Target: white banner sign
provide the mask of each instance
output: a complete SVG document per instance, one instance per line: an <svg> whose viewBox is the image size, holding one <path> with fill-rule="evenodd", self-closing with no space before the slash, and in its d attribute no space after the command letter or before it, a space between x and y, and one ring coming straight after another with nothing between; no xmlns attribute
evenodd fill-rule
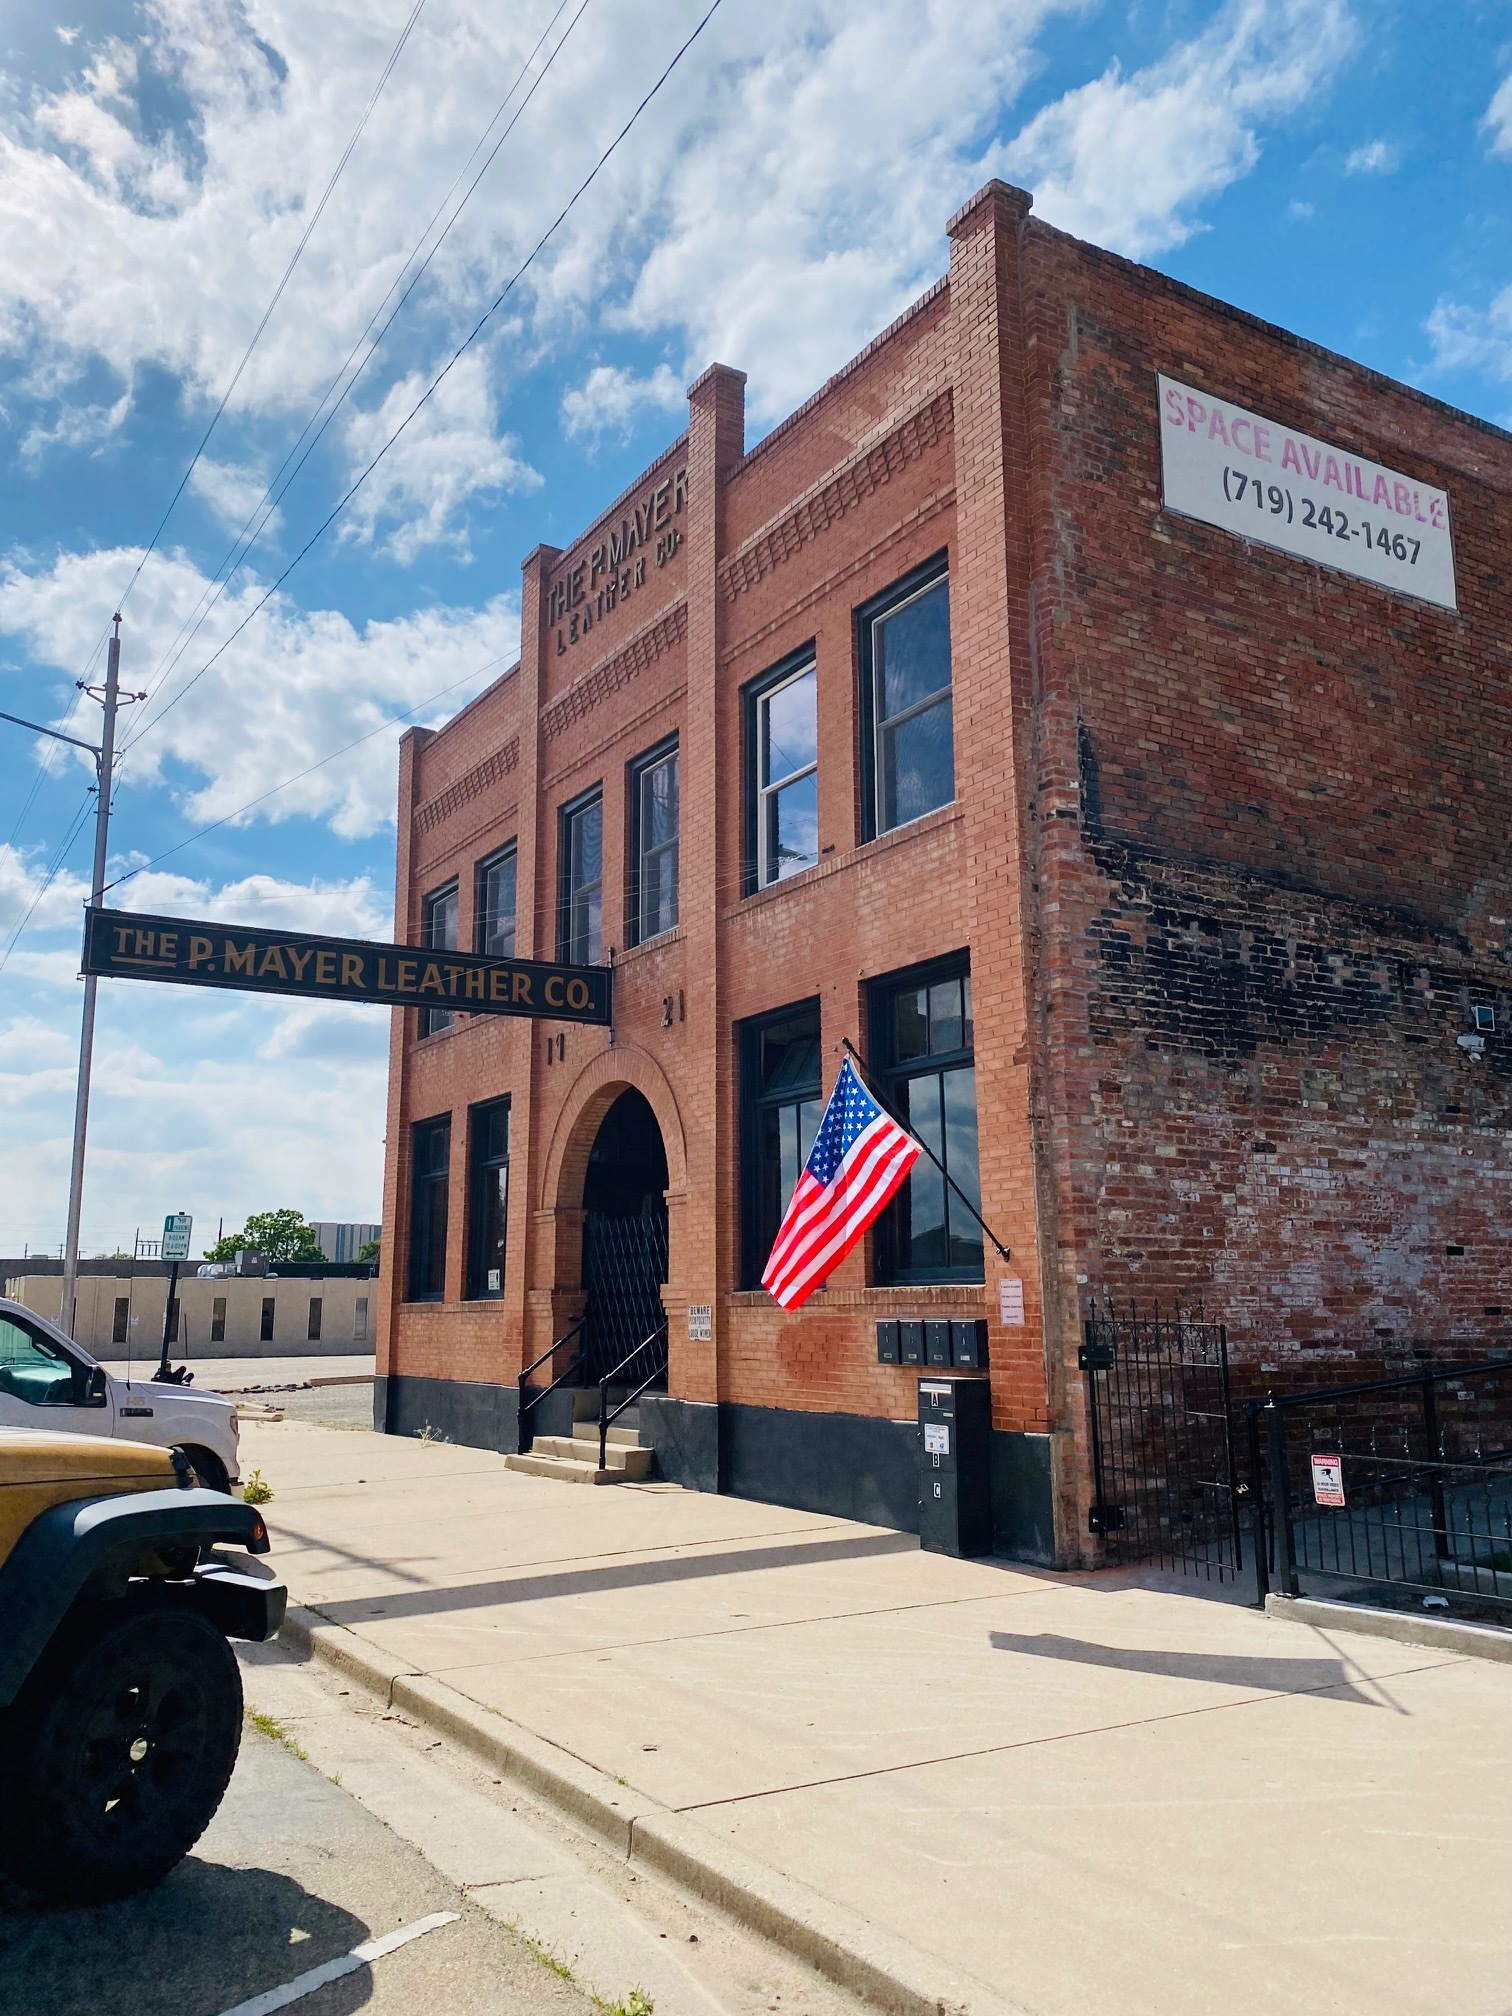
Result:
<svg viewBox="0 0 1512 2016"><path fill-rule="evenodd" d="M1447 493L1162 375L1158 379L1164 503L1168 508L1239 535L1454 611L1458 607Z"/></svg>

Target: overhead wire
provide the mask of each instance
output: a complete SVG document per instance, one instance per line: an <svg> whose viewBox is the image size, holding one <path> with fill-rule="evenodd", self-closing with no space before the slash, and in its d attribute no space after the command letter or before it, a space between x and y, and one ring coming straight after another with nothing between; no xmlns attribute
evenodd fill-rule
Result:
<svg viewBox="0 0 1512 2016"><path fill-rule="evenodd" d="M478 140L407 255L396 276L351 348L220 562L196 605L160 658L147 686L154 697L166 682L242 566L321 439L374 356L585 13L591 0L583 0L514 114L497 138L421 263L410 272L447 205L503 115L570 0L560 0ZM132 741L149 731L157 716L146 717ZM353 360L371 335L367 353L352 371ZM372 332L391 300L394 304L374 336Z"/></svg>
<svg viewBox="0 0 1512 2016"><path fill-rule="evenodd" d="M0 957L0 972L4 969L15 947L39 905L50 889L87 819L94 791L87 790L53 856L52 860L23 915L16 925Z"/></svg>
<svg viewBox="0 0 1512 2016"><path fill-rule="evenodd" d="M416 418L423 411L457 363L465 355L589 189L718 10L723 0L714 0L557 215L420 396L319 525L248 612L199 669L137 733L133 746L192 690L250 624L338 518Z"/></svg>

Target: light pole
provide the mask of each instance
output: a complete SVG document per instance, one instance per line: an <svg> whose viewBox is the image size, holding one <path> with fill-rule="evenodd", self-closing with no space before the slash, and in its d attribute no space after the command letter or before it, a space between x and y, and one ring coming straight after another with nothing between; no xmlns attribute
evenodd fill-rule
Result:
<svg viewBox="0 0 1512 2016"><path fill-rule="evenodd" d="M103 705L102 743L97 745L1 711L0 717L48 737L88 751L95 759L97 778L96 828L90 906L100 907L104 894L117 710L122 697L119 690L120 616L117 612L108 648L106 681L102 689L80 682L80 689ZM74 1332L74 1309L97 984L95 976L85 975L60 1319L70 1337ZM126 694L127 701L145 699L146 694Z"/></svg>

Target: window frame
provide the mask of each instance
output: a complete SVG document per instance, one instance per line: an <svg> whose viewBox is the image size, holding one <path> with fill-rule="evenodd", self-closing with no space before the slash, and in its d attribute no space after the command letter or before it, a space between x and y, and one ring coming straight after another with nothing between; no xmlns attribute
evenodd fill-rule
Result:
<svg viewBox="0 0 1512 2016"><path fill-rule="evenodd" d="M445 1282L450 1240L449 1201L452 1152L452 1115L448 1111L410 1124L410 1152L409 1240L406 1256L406 1302L438 1303L445 1301ZM440 1273L441 1287L416 1291L421 1186L438 1185L442 1193ZM417 1175L419 1145L422 1134L438 1131L445 1127L446 1149L441 1169ZM426 1252L430 1258L430 1241L426 1240Z"/></svg>
<svg viewBox="0 0 1512 2016"><path fill-rule="evenodd" d="M758 1091L762 1038L769 1030L811 1012L818 1030L820 1071L813 1096L823 1111L822 999L816 994L742 1020L738 1025L738 1058L741 1286L747 1290L759 1287L770 1249L760 1222L761 1174L760 1120L765 1111L802 1102L803 1095L790 1088L780 1095Z"/></svg>
<svg viewBox="0 0 1512 2016"><path fill-rule="evenodd" d="M930 815L924 812L890 826L882 824L882 773L879 756L882 723L877 717L874 642L876 624L895 614L942 581L950 582L949 548L937 552L856 608L854 615L857 674L857 710L862 842L866 843ZM952 796L945 804L955 803L954 726L954 641L952 635L950 685L952 733ZM890 720L900 721L939 702L937 696Z"/></svg>
<svg viewBox="0 0 1512 2016"><path fill-rule="evenodd" d="M473 928L474 950L480 955L513 958L517 956L519 913L518 862L518 839L512 840L478 860L474 869L474 905ZM485 941L488 912L484 894L488 875L511 859L515 865L515 895L510 950L491 954Z"/></svg>
<svg viewBox="0 0 1512 2016"><path fill-rule="evenodd" d="M777 885L790 877L763 879L765 821L763 817L765 797L775 789L780 790L812 774L816 778L819 769L817 647L813 638L753 679L742 690L745 833L744 893L748 895ZM784 777L776 787L761 780L761 709L777 692L812 670L815 677L815 755L813 763ZM807 872L820 858L816 823L816 859L793 874Z"/></svg>
<svg viewBox="0 0 1512 2016"><path fill-rule="evenodd" d="M423 895L421 901L421 947L428 951L455 951L460 948L456 942L448 946L437 945L432 934L432 912L449 897L456 906L454 940L460 939L460 877L454 876ZM458 1019L456 1011L448 1008L425 1007L418 1010L418 1034L422 1038L437 1034L454 1025Z"/></svg>
<svg viewBox="0 0 1512 2016"><path fill-rule="evenodd" d="M972 1044L953 1051L928 1052L905 1061L894 1058L893 1004L898 995L953 979L971 981L970 950L961 950L877 977L867 983L868 1064L888 1104L906 1121L908 1106L897 1094L904 1081L943 1077L946 1073L969 1066L973 1074L973 1097L975 1102L974 1007ZM983 1241L981 1266L973 1273L948 1262L942 1267L902 1266L897 1257L897 1229L904 1197L912 1180L911 1174L878 1217L872 1232L872 1279L876 1286L905 1286L938 1283L982 1284L986 1276L985 1236L976 1228ZM953 1210L965 1209L945 1186L947 1251ZM980 1112L977 1108L978 1180L980 1184Z"/></svg>
<svg viewBox="0 0 1512 2016"><path fill-rule="evenodd" d="M631 761L627 778L630 818L626 937L629 945L647 944L676 930L680 920L680 869L681 803L680 738L676 731ZM654 852L673 856L672 923L652 931L645 930L642 909L643 873L643 826L642 791L647 775L670 759L675 764L676 824L672 841L662 843Z"/></svg>
<svg viewBox="0 0 1512 2016"><path fill-rule="evenodd" d="M113 1298L112 1327L112 1344L117 1346L130 1344L129 1331L131 1308L131 1296Z"/></svg>
<svg viewBox="0 0 1512 2016"><path fill-rule="evenodd" d="M557 936L558 962L565 965L591 966L601 964L603 951L604 841L604 793L602 781L560 806L557 819L558 857L558 903ZM579 893L571 884L572 864L571 832L574 822L596 806L600 814L598 891L599 895L599 942L597 958L578 960L572 957L571 923L573 898ZM594 885L584 883L583 891Z"/></svg>
<svg viewBox="0 0 1512 2016"><path fill-rule="evenodd" d="M504 1207L506 1257L510 1167L512 1144L512 1103L509 1095L470 1106L468 1113L467 1209L464 1298L470 1301L499 1301L504 1297L508 1258L501 1259L498 1289L486 1286L487 1269L480 1267L479 1239L482 1229L483 1181L487 1174L502 1167L505 1172ZM502 1109L506 1119L506 1144L502 1155L479 1156L478 1149L480 1131L494 1111Z"/></svg>
<svg viewBox="0 0 1512 2016"><path fill-rule="evenodd" d="M261 1299L261 1308L259 1332L259 1342L275 1342L276 1314L276 1297L266 1296Z"/></svg>
<svg viewBox="0 0 1512 2016"><path fill-rule="evenodd" d="M212 1298L210 1333L210 1343L220 1343L225 1341L228 1298L224 1296Z"/></svg>

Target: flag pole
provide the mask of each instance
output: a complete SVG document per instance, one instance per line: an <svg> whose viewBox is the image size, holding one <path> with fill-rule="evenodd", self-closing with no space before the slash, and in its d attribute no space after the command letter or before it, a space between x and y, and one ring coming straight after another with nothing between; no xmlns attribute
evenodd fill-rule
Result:
<svg viewBox="0 0 1512 2016"><path fill-rule="evenodd" d="M982 1217L980 1212L929 1146L894 1109L890 1101L869 1077L864 1061L849 1039L841 1037L841 1045L851 1058L866 1088L884 1110L909 1136L936 1167L944 1180L979 1225L999 1256L1006 1262L1011 1260L1010 1249L1001 1242Z"/></svg>

